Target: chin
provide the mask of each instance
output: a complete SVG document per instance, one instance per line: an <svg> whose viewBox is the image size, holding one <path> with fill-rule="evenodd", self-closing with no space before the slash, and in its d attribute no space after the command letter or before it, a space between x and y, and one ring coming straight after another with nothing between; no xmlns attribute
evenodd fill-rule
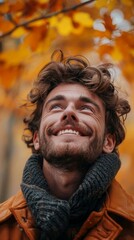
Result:
<svg viewBox="0 0 134 240"><path fill-rule="evenodd" d="M53 149L56 153L56 155L63 155L63 156L68 154L70 157L70 155L74 156L75 155L79 155L79 152L81 155L81 152L87 152L87 151L86 149L82 149L84 148L80 145L73 142L68 142L70 143L63 143L57 146L57 148L55 145L55 150Z"/></svg>
<svg viewBox="0 0 134 240"><path fill-rule="evenodd" d="M80 166L84 164L92 164L101 153L102 151L102 145L100 139L98 140L97 138L93 140L95 141L90 142L88 141L81 142L83 141L71 141L67 142L63 140L64 141L56 141L58 142L52 141L45 141L40 144L40 146L42 146L40 150L43 156L43 158L51 164L52 164L58 167L62 166L63 167L68 165L71 164L75 166L79 165Z"/></svg>

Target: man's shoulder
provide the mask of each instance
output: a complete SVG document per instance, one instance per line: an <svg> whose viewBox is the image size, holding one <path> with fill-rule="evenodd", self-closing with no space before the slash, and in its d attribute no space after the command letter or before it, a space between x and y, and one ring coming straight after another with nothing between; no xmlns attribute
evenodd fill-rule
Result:
<svg viewBox="0 0 134 240"><path fill-rule="evenodd" d="M0 222L1 222L9 218L12 214L12 209L18 209L16 208L22 209L20 208L25 208L26 206L27 205L23 195L21 191L20 190L17 194L11 197L7 200L4 202L0 204Z"/></svg>
<svg viewBox="0 0 134 240"><path fill-rule="evenodd" d="M109 211L119 215L131 221L134 221L134 196L128 194L116 180L114 180L108 190L106 203L105 204L106 209L107 207L107 211Z"/></svg>

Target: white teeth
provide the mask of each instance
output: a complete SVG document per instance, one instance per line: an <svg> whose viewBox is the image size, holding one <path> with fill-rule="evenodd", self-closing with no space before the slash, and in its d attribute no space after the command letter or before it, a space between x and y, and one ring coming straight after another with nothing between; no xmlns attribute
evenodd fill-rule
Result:
<svg viewBox="0 0 134 240"><path fill-rule="evenodd" d="M79 132L74 130L68 129L63 130L59 131L57 135L60 136L58 135L68 134L72 134L79 135Z"/></svg>

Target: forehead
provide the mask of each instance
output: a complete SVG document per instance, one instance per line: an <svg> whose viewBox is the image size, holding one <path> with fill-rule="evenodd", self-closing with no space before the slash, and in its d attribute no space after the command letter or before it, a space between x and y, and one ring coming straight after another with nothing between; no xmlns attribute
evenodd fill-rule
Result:
<svg viewBox="0 0 134 240"><path fill-rule="evenodd" d="M67 100L76 101L74 100L79 100L80 97L86 97L91 99L95 101L99 105L104 107L104 104L102 100L96 94L92 92L85 86L81 84L77 83L61 83L50 92L47 97L45 101L45 103L56 96L61 95Z"/></svg>

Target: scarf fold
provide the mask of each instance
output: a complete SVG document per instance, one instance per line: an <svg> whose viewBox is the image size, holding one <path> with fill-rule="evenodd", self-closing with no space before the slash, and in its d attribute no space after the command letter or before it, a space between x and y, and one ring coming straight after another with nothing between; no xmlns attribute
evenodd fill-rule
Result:
<svg viewBox="0 0 134 240"><path fill-rule="evenodd" d="M21 187L22 191L27 202L28 206L32 213L35 219L37 226L40 230L41 234L40 240L55 240L59 238L62 233L66 231L69 226L69 222L76 222L81 219L81 220L97 207L98 202L106 191L109 186L117 173L120 167L120 161L118 157L114 152L109 154L102 154L94 163L89 169L85 176L84 180L79 186L79 187L70 198L69 200L62 200L57 198L51 194L47 183L45 179L41 168L42 158L40 155L34 154L29 158L24 169L22 182Z"/></svg>

